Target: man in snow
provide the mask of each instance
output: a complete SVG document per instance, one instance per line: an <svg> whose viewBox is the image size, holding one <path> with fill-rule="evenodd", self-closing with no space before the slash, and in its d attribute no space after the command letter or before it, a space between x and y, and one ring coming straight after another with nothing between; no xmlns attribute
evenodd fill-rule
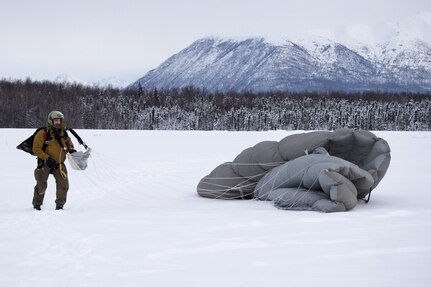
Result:
<svg viewBox="0 0 431 287"><path fill-rule="evenodd" d="M34 209L41 210L41 207L47 187L47 182L49 174L53 174L56 182L56 210L61 210L66 202L67 193L69 185L66 167L64 163L67 152L72 153L76 151L63 123L64 115L58 111L52 111L48 116L48 123L47 127L38 131L34 137L33 148L33 153L38 157L37 166L34 173L37 184L34 189L33 204Z"/></svg>

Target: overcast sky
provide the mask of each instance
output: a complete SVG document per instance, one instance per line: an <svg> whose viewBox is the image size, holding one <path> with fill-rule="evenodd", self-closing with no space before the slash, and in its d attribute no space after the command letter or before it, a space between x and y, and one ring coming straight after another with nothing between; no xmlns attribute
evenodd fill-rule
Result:
<svg viewBox="0 0 431 287"><path fill-rule="evenodd" d="M60 75L67 75L70 79L90 83L111 82L115 85L129 84L141 77L149 70L155 68L168 58L200 38L208 36L236 37L255 36L267 36L271 38L280 38L292 35L306 34L310 31L319 31L323 34L329 34L352 23L360 23L373 26L388 22L396 23L415 16L422 11L431 11L431 0L214 0L36 0L0 0L0 78L45 80L54 80Z"/></svg>

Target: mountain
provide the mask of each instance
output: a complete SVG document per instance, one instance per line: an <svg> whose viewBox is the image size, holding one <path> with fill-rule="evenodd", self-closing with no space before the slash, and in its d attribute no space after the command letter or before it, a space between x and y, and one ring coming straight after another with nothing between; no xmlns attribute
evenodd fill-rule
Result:
<svg viewBox="0 0 431 287"><path fill-rule="evenodd" d="M319 37L306 41L294 41L271 42L264 38L230 39L211 37L200 39L165 61L157 68L151 71L127 87L134 89L139 87L165 89L192 86L212 91L250 91L255 92L278 91L344 91L348 92L372 90L403 92L401 91L424 92L431 92L431 45L421 39L407 39L399 34L385 43L373 46L357 45L350 47L337 42Z"/></svg>
<svg viewBox="0 0 431 287"><path fill-rule="evenodd" d="M407 41L389 42L381 47L381 54L378 60L379 64L387 69L391 73L395 81L403 85L407 85L413 83L429 89L431 80L431 50L430 45L420 40L415 40L411 41Z"/></svg>

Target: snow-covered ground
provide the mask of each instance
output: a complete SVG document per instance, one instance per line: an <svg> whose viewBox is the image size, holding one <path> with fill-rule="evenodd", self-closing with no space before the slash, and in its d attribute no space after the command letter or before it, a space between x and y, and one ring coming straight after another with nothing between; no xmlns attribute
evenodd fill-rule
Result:
<svg viewBox="0 0 431 287"><path fill-rule="evenodd" d="M374 132L388 141L392 149L392 162L385 177L373 192L369 204L360 203L350 212L326 214L316 212L277 210L269 202L212 200L199 197L195 191L198 181L219 164L233 159L240 151L263 140L279 140L285 136L297 132L276 131L272 132L210 132L77 130L93 151L87 170L77 171L69 168L70 188L65 211L55 211L55 182L51 176L42 212L33 210L31 204L34 183L33 172L37 160L14 147L34 131L29 129L0 129L1 187L0 222L0 286L104 286L203 286L207 287L234 286L373 286L431 286L431 193L430 186L431 132Z"/></svg>

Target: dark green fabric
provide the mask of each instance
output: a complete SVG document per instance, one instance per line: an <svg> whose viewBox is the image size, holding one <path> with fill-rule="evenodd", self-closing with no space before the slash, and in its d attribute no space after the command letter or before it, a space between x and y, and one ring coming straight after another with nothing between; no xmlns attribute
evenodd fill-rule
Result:
<svg viewBox="0 0 431 287"><path fill-rule="evenodd" d="M43 167L35 169L34 174L36 181L36 185L34 188L34 194L32 204L35 205L42 205L48 184L47 185L48 178L51 172L50 168L45 165ZM63 178L60 174L60 168L55 168L52 172L56 182L56 199L55 203L62 206L66 203L67 197L67 193L69 189L69 182L67 177ZM67 170L65 165L63 163L62 167L62 171L67 174Z"/></svg>

